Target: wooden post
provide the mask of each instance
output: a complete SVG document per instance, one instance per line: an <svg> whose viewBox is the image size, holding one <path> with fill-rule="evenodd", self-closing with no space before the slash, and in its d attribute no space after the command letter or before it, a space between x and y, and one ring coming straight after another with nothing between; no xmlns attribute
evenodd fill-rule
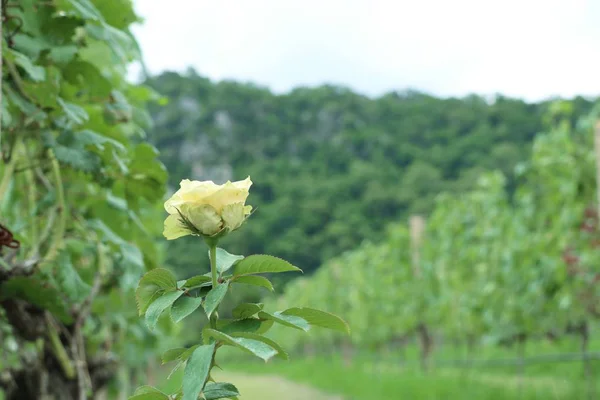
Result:
<svg viewBox="0 0 600 400"><path fill-rule="evenodd" d="M411 246L412 263L413 273L416 279L420 279L422 276L421 263L421 252L422 238L425 227L425 221L423 217L418 215L410 216L409 222L410 226ZM426 324L421 321L417 327L417 332L419 337L421 350L421 366L424 371L428 370L429 358L433 345L433 339Z"/></svg>
<svg viewBox="0 0 600 400"><path fill-rule="evenodd" d="M416 215L410 217L409 224L410 224L411 246L412 262L413 272L415 277L420 278L422 274L421 272L420 259L420 249L422 241L422 237L424 230L425 226L425 222L423 217Z"/></svg>

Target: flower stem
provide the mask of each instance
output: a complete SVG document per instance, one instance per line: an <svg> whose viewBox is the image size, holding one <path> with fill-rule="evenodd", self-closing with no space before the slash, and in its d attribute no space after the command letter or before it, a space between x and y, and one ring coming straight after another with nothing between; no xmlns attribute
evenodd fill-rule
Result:
<svg viewBox="0 0 600 400"><path fill-rule="evenodd" d="M217 276L216 255L216 245L211 245L209 248L210 263L211 267L212 283L212 287L215 288L218 284Z"/></svg>
<svg viewBox="0 0 600 400"><path fill-rule="evenodd" d="M211 270L212 284L212 291L216 288L218 284L217 274L216 255L216 244L209 244L209 254ZM216 329L217 316L216 309L210 317L210 324L213 329Z"/></svg>

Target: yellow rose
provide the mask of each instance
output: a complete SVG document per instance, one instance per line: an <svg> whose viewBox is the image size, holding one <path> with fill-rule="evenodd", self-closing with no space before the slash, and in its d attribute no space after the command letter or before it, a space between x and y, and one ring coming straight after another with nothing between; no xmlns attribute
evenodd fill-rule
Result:
<svg viewBox="0 0 600 400"><path fill-rule="evenodd" d="M245 180L218 185L211 181L192 181L185 179L181 181L180 188L164 205L166 211L170 214L165 221L163 234L169 241L187 235L215 236L220 233L228 233L240 227L253 208L245 205L252 182L248 176Z"/></svg>

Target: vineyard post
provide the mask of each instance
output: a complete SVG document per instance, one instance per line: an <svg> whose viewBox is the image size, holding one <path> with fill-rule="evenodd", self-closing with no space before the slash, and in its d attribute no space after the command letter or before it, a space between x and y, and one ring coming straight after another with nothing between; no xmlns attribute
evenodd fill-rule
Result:
<svg viewBox="0 0 600 400"><path fill-rule="evenodd" d="M422 279L421 262L421 250L422 238L425 226L425 221L423 217L418 215L412 215L409 220L411 241L411 250L413 274L418 279ZM424 372L428 369L428 360L433 345L430 333L425 322L421 321L417 327L421 348L421 366Z"/></svg>

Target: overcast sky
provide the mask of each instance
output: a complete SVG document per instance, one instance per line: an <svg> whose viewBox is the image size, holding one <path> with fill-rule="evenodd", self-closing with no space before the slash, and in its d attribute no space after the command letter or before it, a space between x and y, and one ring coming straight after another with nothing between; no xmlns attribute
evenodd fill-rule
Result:
<svg viewBox="0 0 600 400"><path fill-rule="evenodd" d="M133 29L143 49L145 61L151 73L172 70L183 71L191 65L201 74L217 80L230 79L253 82L283 93L297 86L313 86L325 83L341 84L367 95L379 95L390 90L416 89L443 96L461 96L469 93L488 94L498 93L533 100L555 96L600 95L600 0L273 0L135 0L136 10L146 21Z"/></svg>

